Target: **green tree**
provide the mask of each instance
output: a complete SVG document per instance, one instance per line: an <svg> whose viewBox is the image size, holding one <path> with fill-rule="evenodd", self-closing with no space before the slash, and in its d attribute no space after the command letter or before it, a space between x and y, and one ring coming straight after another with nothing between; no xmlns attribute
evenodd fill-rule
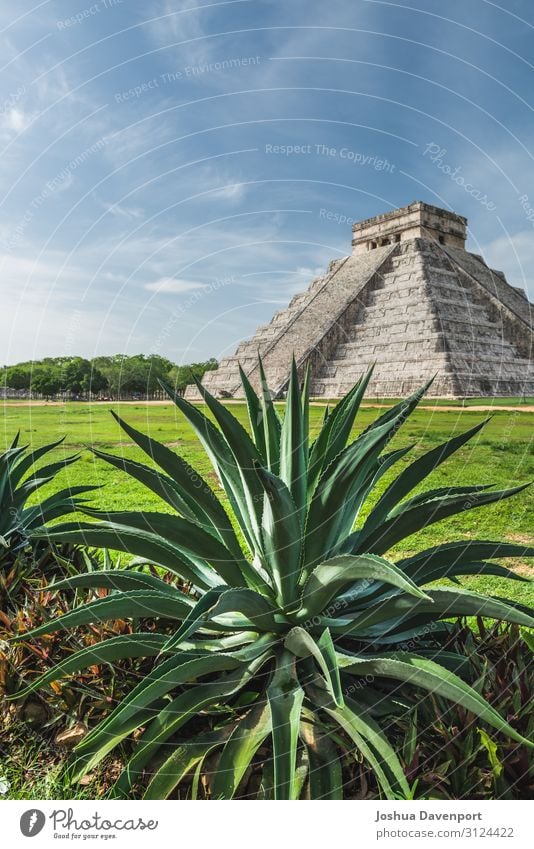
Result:
<svg viewBox="0 0 534 849"><path fill-rule="evenodd" d="M49 368L38 370L32 378L31 387L33 391L45 396L47 398L54 396L61 390L61 381L59 372Z"/></svg>
<svg viewBox="0 0 534 849"><path fill-rule="evenodd" d="M77 393L81 393L84 382L88 375L90 375L92 367L89 361L80 357L76 357L66 364L63 368L63 388L67 391Z"/></svg>
<svg viewBox="0 0 534 849"><path fill-rule="evenodd" d="M9 388L18 390L23 389L29 389L31 382L31 371L23 366L13 366L5 369L5 373L2 380L2 383Z"/></svg>
<svg viewBox="0 0 534 849"><path fill-rule="evenodd" d="M177 391L183 391L186 387L194 382L194 378L201 380L203 376L207 371L217 369L219 364L215 358L211 358L203 362L194 363L186 365L175 365L169 372L167 379Z"/></svg>
<svg viewBox="0 0 534 849"><path fill-rule="evenodd" d="M85 395L96 394L108 388L108 381L105 375L97 368L92 367L90 372L84 375L81 384L81 390Z"/></svg>

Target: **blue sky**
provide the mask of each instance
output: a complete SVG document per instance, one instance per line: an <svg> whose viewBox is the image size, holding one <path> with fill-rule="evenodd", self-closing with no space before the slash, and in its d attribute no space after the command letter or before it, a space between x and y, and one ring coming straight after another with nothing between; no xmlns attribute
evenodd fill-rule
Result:
<svg viewBox="0 0 534 849"><path fill-rule="evenodd" d="M240 0L197 4L172 0L79 0L46 0L37 4L21 0L0 9L1 64L0 113L0 288L0 363L71 354L159 353L181 363L229 353L323 270L331 259L350 253L351 222L421 199L469 217L469 247L533 295L534 225L532 70L533 6L528 0L460 0L406 0Z"/></svg>

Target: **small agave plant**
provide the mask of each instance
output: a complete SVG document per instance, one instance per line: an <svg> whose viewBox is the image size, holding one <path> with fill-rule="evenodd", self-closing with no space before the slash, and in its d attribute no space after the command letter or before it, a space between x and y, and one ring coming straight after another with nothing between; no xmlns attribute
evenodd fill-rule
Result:
<svg viewBox="0 0 534 849"><path fill-rule="evenodd" d="M9 448L0 454L0 587L9 598L13 598L27 574L34 574L45 544L30 539L33 530L52 520L76 511L84 501L75 497L96 488L84 486L67 488L56 492L30 506L27 501L42 487L51 482L60 471L79 459L75 455L38 467L34 464L61 444L63 439L28 452L28 446L20 446L18 433ZM30 547L32 556L26 556Z"/></svg>
<svg viewBox="0 0 534 849"><path fill-rule="evenodd" d="M398 757L379 721L400 708L405 693L428 691L451 700L519 743L526 742L469 683L469 659L445 648L448 633L440 620L473 614L533 627L534 620L524 606L467 591L458 585L436 586L436 581L474 573L517 578L492 559L534 554L534 548L489 541L453 541L394 562L385 555L400 541L440 519L509 497L523 488L495 491L486 486L445 487L409 496L415 487L482 428L481 424L414 459L384 490L364 521L357 521L363 506L386 472L409 453L411 446L387 451L389 443L423 396L426 387L386 412L350 442L350 436L370 372L325 416L316 440L308 444L309 373L302 389L294 363L282 421L266 388L257 395L242 372L251 436L225 406L198 385L212 418L164 386L205 447L229 502L228 512L202 477L174 452L118 419L125 432L162 470L97 451L97 455L145 484L175 512L85 512L98 522L62 524L38 532L45 538L125 551L173 573L174 585L135 567L82 574L54 585L58 588L109 588L113 592L23 635L22 639L116 617L176 623L170 635L147 628L85 648L36 680L20 696L95 663L113 663L125 657L156 657L152 670L77 747L70 773L76 781L137 730L133 751L113 789L114 796L130 796L143 774L151 775L144 798L167 798L192 771L208 770L211 797L227 799L243 793L250 766L262 772L259 795L281 799L343 797L343 753L351 752L369 762L385 799L410 798L411 792ZM417 651L398 649L407 640L415 641Z"/></svg>

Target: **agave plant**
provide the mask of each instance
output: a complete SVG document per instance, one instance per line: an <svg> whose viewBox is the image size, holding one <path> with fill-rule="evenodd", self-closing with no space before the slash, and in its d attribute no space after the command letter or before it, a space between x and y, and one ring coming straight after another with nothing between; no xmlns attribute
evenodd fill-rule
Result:
<svg viewBox="0 0 534 849"><path fill-rule="evenodd" d="M403 704L403 693L426 690L456 703L521 744L525 741L470 684L467 657L446 649L441 619L474 614L528 626L534 625L529 610L520 605L434 582L475 573L517 578L493 559L534 554L534 548L489 541L454 541L393 562L384 555L397 543L440 519L509 497L524 487L495 492L488 485L440 488L409 497L415 487L482 428L481 424L414 459L383 491L364 521L357 517L385 474L414 447L385 451L428 387L388 410L351 442L350 437L370 372L325 416L316 439L309 445L309 372L301 385L294 363L282 421L273 403L262 370L263 389L257 394L242 372L251 435L225 407L198 384L210 417L163 385L204 446L228 500L228 512L204 479L178 455L116 417L125 432L160 468L96 451L97 455L143 483L165 501L170 512L86 512L95 521L63 524L39 531L36 536L121 550L172 572L174 585L136 567L79 575L55 585L55 589L106 587L114 591L24 635L24 639L114 617L157 620L165 627L137 628L134 633L98 643L68 658L34 682L21 695L95 663L114 662L123 657L156 657L153 669L77 747L70 771L75 781L135 732L136 742L113 792L118 796L130 796L143 774L150 773L145 798L167 798L193 770L209 765L212 798L231 798L242 793L251 768L261 774L260 793L278 799L343 797L342 753L347 752L370 763L384 798L410 798L411 789L379 720Z"/></svg>
<svg viewBox="0 0 534 849"><path fill-rule="evenodd" d="M9 448L0 454L0 585L10 597L15 594L26 571L34 569L42 553L43 543L32 542L33 558L26 557L32 531L47 522L77 510L84 501L75 497L96 487L81 486L63 489L32 505L28 505L28 499L42 487L51 482L58 473L78 459L76 454L37 468L35 464L43 457L61 444L63 440L42 446L28 453L28 446L20 446L18 433Z"/></svg>

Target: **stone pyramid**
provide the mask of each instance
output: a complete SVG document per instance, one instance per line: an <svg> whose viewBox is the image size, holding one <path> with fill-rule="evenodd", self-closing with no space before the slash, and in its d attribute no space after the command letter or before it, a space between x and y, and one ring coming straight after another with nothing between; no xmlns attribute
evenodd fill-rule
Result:
<svg viewBox="0 0 534 849"><path fill-rule="evenodd" d="M276 397L283 394L287 384L291 358L293 354L302 373L308 361L312 367L312 396L334 398L343 395L372 363L376 365L367 395L381 397L407 396L433 374L437 375L428 395L442 397L534 395L534 370L532 359L534 336L534 308L522 291L508 284L503 273L489 268L481 256L465 251L467 220L461 216L417 201L406 207L354 224L352 256L331 262L326 275L313 281L307 291L294 297L287 308L276 313L269 324L258 328L253 338L240 344L234 356L224 358L216 371L206 373L203 384L218 397L243 397L237 368L240 364L256 389L259 385L257 355L261 354L269 388ZM199 397L196 389L189 387L187 398Z"/></svg>

